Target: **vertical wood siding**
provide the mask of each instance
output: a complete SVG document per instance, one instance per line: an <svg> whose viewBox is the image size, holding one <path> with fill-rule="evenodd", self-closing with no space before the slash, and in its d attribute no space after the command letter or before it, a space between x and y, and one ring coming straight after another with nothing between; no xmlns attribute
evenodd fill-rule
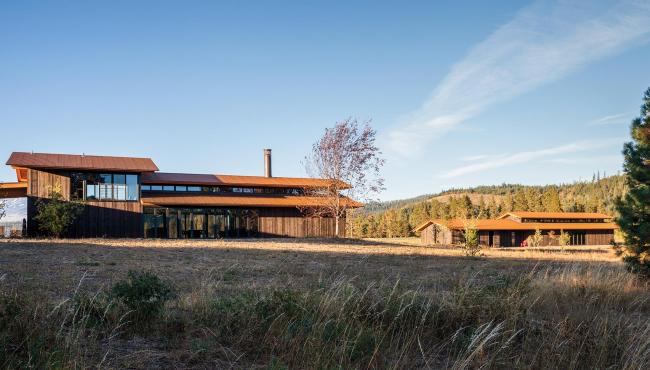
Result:
<svg viewBox="0 0 650 370"><path fill-rule="evenodd" d="M33 170L29 170L28 177L29 185L27 189L27 197L44 198L49 198L54 187L59 186L64 199L69 200L70 198L70 178L68 173L62 172L57 172L59 173Z"/></svg>
<svg viewBox="0 0 650 370"><path fill-rule="evenodd" d="M421 231L421 241L423 245L451 245L462 244L464 239L462 230L447 230L447 234L438 226L433 224ZM494 230L492 240L492 247L519 247L523 241L534 234L534 231L524 231ZM585 233L585 245L609 245L614 239L614 234L613 230L577 230L568 232L578 232ZM554 236L551 238L546 230L542 232L543 239L539 246L559 246L559 240L560 230L554 230ZM483 246L489 246L489 231L484 230L479 232L479 243Z"/></svg>
<svg viewBox="0 0 650 370"><path fill-rule="evenodd" d="M258 225L258 231L260 236L267 237L331 237L335 236L335 219L327 217L304 217L298 209L290 208L266 208L260 210ZM339 236L345 237L345 218L339 219Z"/></svg>
<svg viewBox="0 0 650 370"><path fill-rule="evenodd" d="M444 228L434 224L432 224L425 228L421 233L421 238L422 244L427 245L448 245L452 244L452 232L449 228Z"/></svg>
<svg viewBox="0 0 650 370"><path fill-rule="evenodd" d="M82 212L70 228L65 236L70 237L142 237L143 233L142 214L142 206L140 202L107 201L86 201ZM60 186L62 195L65 200L70 200L71 187L70 174L66 172L52 172L33 170L29 170L28 175L29 185L27 191L28 230L30 236L39 236L43 233L38 229L38 225L33 218L36 213L36 203L38 199L50 199L52 189L56 186Z"/></svg>
<svg viewBox="0 0 650 370"><path fill-rule="evenodd" d="M84 206L83 211L69 230L68 236L73 237L94 237L137 238L143 236L143 224L142 205L138 202L100 201L88 201Z"/></svg>

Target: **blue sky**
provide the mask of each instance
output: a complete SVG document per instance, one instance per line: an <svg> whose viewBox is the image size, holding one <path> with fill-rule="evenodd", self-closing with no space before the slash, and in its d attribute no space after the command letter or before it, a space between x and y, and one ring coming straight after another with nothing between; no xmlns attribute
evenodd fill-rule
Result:
<svg viewBox="0 0 650 370"><path fill-rule="evenodd" d="M590 178L595 171L615 173L621 169L621 148L628 135L628 123L638 112L642 93L650 84L650 5L647 1L599 2L559 1L529 2L376 2L261 1L257 2L72 1L58 2L5 1L0 4L0 123L4 139L0 152L4 159L13 151L25 151L150 156L163 171L262 175L262 148L273 148L275 176L305 176L301 160L325 128L348 116L373 120L387 162L384 173L387 189L380 197L387 200L435 192L453 187L510 182L533 184L558 183ZM0 181L14 181L12 169L2 166Z"/></svg>

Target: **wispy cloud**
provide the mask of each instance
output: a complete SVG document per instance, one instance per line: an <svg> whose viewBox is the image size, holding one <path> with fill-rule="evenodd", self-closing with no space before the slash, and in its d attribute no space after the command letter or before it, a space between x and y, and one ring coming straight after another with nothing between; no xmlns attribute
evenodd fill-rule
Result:
<svg viewBox="0 0 650 370"><path fill-rule="evenodd" d="M621 113L619 114L609 115L594 120L587 123L587 126L599 126L616 124L620 124L630 122L633 114L629 113Z"/></svg>
<svg viewBox="0 0 650 370"><path fill-rule="evenodd" d="M498 158L494 159L481 160L477 163L461 166L451 170L441 175L444 178L452 178L484 171L513 165L527 163L533 161L542 159L547 160L559 155L571 153L582 152L620 144L624 140L621 138L605 140L585 140L554 147L499 156Z"/></svg>
<svg viewBox="0 0 650 370"><path fill-rule="evenodd" d="M496 159L501 158L508 155L508 153L503 153L501 154L486 154L470 155L459 158L461 161L470 162L491 159Z"/></svg>
<svg viewBox="0 0 650 370"><path fill-rule="evenodd" d="M558 79L588 63L619 52L624 49L647 41L650 36L650 4L647 0L623 1L613 5L594 5L592 1L559 1L553 2L535 3L519 12L514 19L499 28L485 40L471 49L466 57L454 65L448 74L435 89L432 95L420 109L408 115L401 124L381 138L387 152L405 156L412 156L434 139L457 127L460 123L473 117L486 108Z"/></svg>
<svg viewBox="0 0 650 370"><path fill-rule="evenodd" d="M596 155L592 156L570 157L566 157L552 158L545 161L549 163L572 165L590 165L596 163L596 164L611 163L621 163L622 155Z"/></svg>

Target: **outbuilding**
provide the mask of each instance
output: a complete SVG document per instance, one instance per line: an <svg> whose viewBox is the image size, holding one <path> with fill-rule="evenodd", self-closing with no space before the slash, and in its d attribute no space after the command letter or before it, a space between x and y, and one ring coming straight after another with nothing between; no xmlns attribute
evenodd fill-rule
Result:
<svg viewBox="0 0 650 370"><path fill-rule="evenodd" d="M521 246L523 242L540 230L542 237L541 246L559 246L559 236L563 233L569 234L569 245L609 245L614 239L614 232L618 227L612 220L611 216L599 213L571 212L508 212L495 219L477 220L463 220L459 219L443 220L430 220L417 227L416 231L421 233L422 243L426 245L447 245L462 244L464 240L464 231L467 225L478 230L480 245L490 247L514 247Z"/></svg>

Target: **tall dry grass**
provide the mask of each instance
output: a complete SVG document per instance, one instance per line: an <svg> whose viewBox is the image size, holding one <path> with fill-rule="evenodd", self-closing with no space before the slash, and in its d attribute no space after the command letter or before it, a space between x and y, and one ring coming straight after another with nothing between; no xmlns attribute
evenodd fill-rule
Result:
<svg viewBox="0 0 650 370"><path fill-rule="evenodd" d="M167 304L161 319L143 326L120 304L101 291L91 297L74 291L64 302L43 302L23 292L4 292L0 301L0 364L6 368L83 368L100 366L142 368L159 367L313 369L357 368L430 369L518 368L605 369L647 369L650 363L650 292L646 283L636 280L619 266L583 264L549 268L539 268L522 275L503 273L457 276L451 285L425 290L403 288L399 280L365 284L362 278L353 279L336 276L321 278L305 289L253 289L234 291L227 289L228 271L212 271L197 282L193 291L179 295Z"/></svg>

